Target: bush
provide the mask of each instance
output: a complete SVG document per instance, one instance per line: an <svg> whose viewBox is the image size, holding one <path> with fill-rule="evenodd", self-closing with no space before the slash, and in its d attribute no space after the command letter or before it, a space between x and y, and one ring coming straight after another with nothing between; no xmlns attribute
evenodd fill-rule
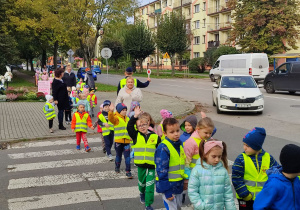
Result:
<svg viewBox="0 0 300 210"><path fill-rule="evenodd" d="M6 94L6 96L7 100L12 101L16 100L18 98L17 94L11 93L10 93Z"/></svg>
<svg viewBox="0 0 300 210"><path fill-rule="evenodd" d="M198 57L200 58L195 58L189 61L188 66L189 66L189 70L192 72L194 72L203 73L205 69L204 60L204 58L202 57Z"/></svg>
<svg viewBox="0 0 300 210"><path fill-rule="evenodd" d="M37 99L41 100L39 99L45 99L45 94L42 92L38 92L37 94L36 92Z"/></svg>
<svg viewBox="0 0 300 210"><path fill-rule="evenodd" d="M37 100L38 99L36 93L34 92L30 92L25 95L26 97L26 99L31 100Z"/></svg>
<svg viewBox="0 0 300 210"><path fill-rule="evenodd" d="M0 101L6 101L7 100L7 96L5 95L0 95Z"/></svg>

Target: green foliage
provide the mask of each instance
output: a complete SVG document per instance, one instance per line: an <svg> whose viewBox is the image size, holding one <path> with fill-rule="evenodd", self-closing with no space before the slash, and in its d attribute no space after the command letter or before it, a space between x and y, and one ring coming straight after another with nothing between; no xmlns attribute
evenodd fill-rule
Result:
<svg viewBox="0 0 300 210"><path fill-rule="evenodd" d="M95 83L96 87L97 87L97 91L106 92L116 92L117 90L117 86L110 85L106 84L99 83Z"/></svg>
<svg viewBox="0 0 300 210"><path fill-rule="evenodd" d="M299 1L295 0L276 0L270 1L264 0L260 1L252 0L229 0L229 4L234 10L233 16L234 20L233 25L233 29L231 32L231 41L232 41L241 46L243 52L264 52L268 54L282 53L290 49L297 49L296 42L299 36L299 31L298 27L300 23L299 5Z"/></svg>
<svg viewBox="0 0 300 210"><path fill-rule="evenodd" d="M195 58L191 60L188 63L189 69L192 73L193 72L203 73L205 69L205 59L202 57L197 57L199 58Z"/></svg>
<svg viewBox="0 0 300 210"><path fill-rule="evenodd" d="M237 54L241 53L234 47L226 46L222 45L224 46L221 46L214 50L212 54L213 61L212 63L214 64L218 58L222 55L233 54Z"/></svg>
<svg viewBox="0 0 300 210"><path fill-rule="evenodd" d="M137 22L137 23L128 29L125 33L124 37L124 41L123 48L124 46L124 51L128 54L134 59L138 60L139 61L141 66L141 71L142 69L142 63L144 59L154 52L155 48L155 45L153 36L151 32L147 27L144 22Z"/></svg>
<svg viewBox="0 0 300 210"><path fill-rule="evenodd" d="M118 40L111 38L106 38L101 41L100 46L101 49L106 48L110 48L112 50L112 54L111 58L114 60L116 65L117 65L118 61L118 59L122 57L123 55L123 50L122 43Z"/></svg>
<svg viewBox="0 0 300 210"><path fill-rule="evenodd" d="M12 64L14 63L18 60L18 56L17 44L15 40L12 36L5 34L0 33L0 74L3 75L6 71L6 67L4 67L8 64Z"/></svg>
<svg viewBox="0 0 300 210"><path fill-rule="evenodd" d="M207 52L204 52L204 56L205 64L211 66L214 64L214 59L213 55L214 51L216 51L217 48L215 47L211 48L209 48L205 51Z"/></svg>
<svg viewBox="0 0 300 210"><path fill-rule="evenodd" d="M26 99L31 100L37 100L38 99L36 93L34 92L27 92L29 93L25 94Z"/></svg>

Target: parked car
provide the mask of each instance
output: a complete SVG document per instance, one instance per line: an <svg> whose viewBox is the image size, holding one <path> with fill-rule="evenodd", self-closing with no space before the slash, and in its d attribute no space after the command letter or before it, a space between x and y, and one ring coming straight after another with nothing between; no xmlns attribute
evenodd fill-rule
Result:
<svg viewBox="0 0 300 210"><path fill-rule="evenodd" d="M214 89L212 95L213 106L216 106L218 115L223 112L257 112L258 114L262 114L264 107L264 98L259 88L264 86L261 84L257 85L253 77L249 75L223 75L217 80L217 84L213 85Z"/></svg>
<svg viewBox="0 0 300 210"><path fill-rule="evenodd" d="M99 66L97 65L92 65L91 67L92 71L96 74L101 74L101 70Z"/></svg>
<svg viewBox="0 0 300 210"><path fill-rule="evenodd" d="M77 74L77 75L78 80L79 78L83 78L84 79L86 71L85 73L85 69L88 67L82 67L78 69ZM97 80L97 76L92 70L93 77L95 81Z"/></svg>
<svg viewBox="0 0 300 210"><path fill-rule="evenodd" d="M291 62L287 62L282 64L273 71L268 74L265 79L264 83L264 87L267 93L273 93L276 91L289 91L289 93L293 94L297 91L300 91L300 62L298 61L295 61Z"/></svg>
<svg viewBox="0 0 300 210"><path fill-rule="evenodd" d="M212 82L213 81L214 82L216 78L217 78L221 75L226 74L233 74L252 75L253 77L256 81L260 80L264 80L265 76L268 74L269 70L269 63L268 59L267 54L263 53L250 53L246 54L234 54L224 55L220 56L213 66L209 74Z"/></svg>

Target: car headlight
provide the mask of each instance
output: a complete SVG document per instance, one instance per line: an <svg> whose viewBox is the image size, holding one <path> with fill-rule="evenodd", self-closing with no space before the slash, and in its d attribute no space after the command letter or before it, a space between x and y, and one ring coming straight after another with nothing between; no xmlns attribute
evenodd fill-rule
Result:
<svg viewBox="0 0 300 210"><path fill-rule="evenodd" d="M220 100L230 100L230 97L226 96L227 95L222 95L221 93L220 98Z"/></svg>
<svg viewBox="0 0 300 210"><path fill-rule="evenodd" d="M260 100L264 98L264 96L262 94L256 97L255 96L255 100Z"/></svg>

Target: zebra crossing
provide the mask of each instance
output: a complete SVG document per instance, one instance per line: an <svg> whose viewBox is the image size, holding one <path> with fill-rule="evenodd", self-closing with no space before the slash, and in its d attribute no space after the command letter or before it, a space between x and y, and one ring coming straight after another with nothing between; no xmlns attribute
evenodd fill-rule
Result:
<svg viewBox="0 0 300 210"><path fill-rule="evenodd" d="M1 190L5 196L7 207L1 206L1 209L18 210L43 209L116 209L144 209L144 205L139 202L139 191L137 185L137 168L132 165L132 173L134 177L132 180L126 179L124 159L121 165L121 173L116 174L114 170L114 162L109 161L105 156L101 149L100 138L88 138L89 145L93 150L88 153L82 149L79 151L75 149L76 143L76 139L69 139L47 140L31 142L23 142L10 145L7 150L2 151L0 158L6 160L4 165L6 170L1 179L3 180L7 179L7 183L6 188ZM156 209L164 209L163 202L159 194L155 194L155 200L153 206ZM184 210L191 209L190 207L183 207ZM113 150L113 156L116 151Z"/></svg>

